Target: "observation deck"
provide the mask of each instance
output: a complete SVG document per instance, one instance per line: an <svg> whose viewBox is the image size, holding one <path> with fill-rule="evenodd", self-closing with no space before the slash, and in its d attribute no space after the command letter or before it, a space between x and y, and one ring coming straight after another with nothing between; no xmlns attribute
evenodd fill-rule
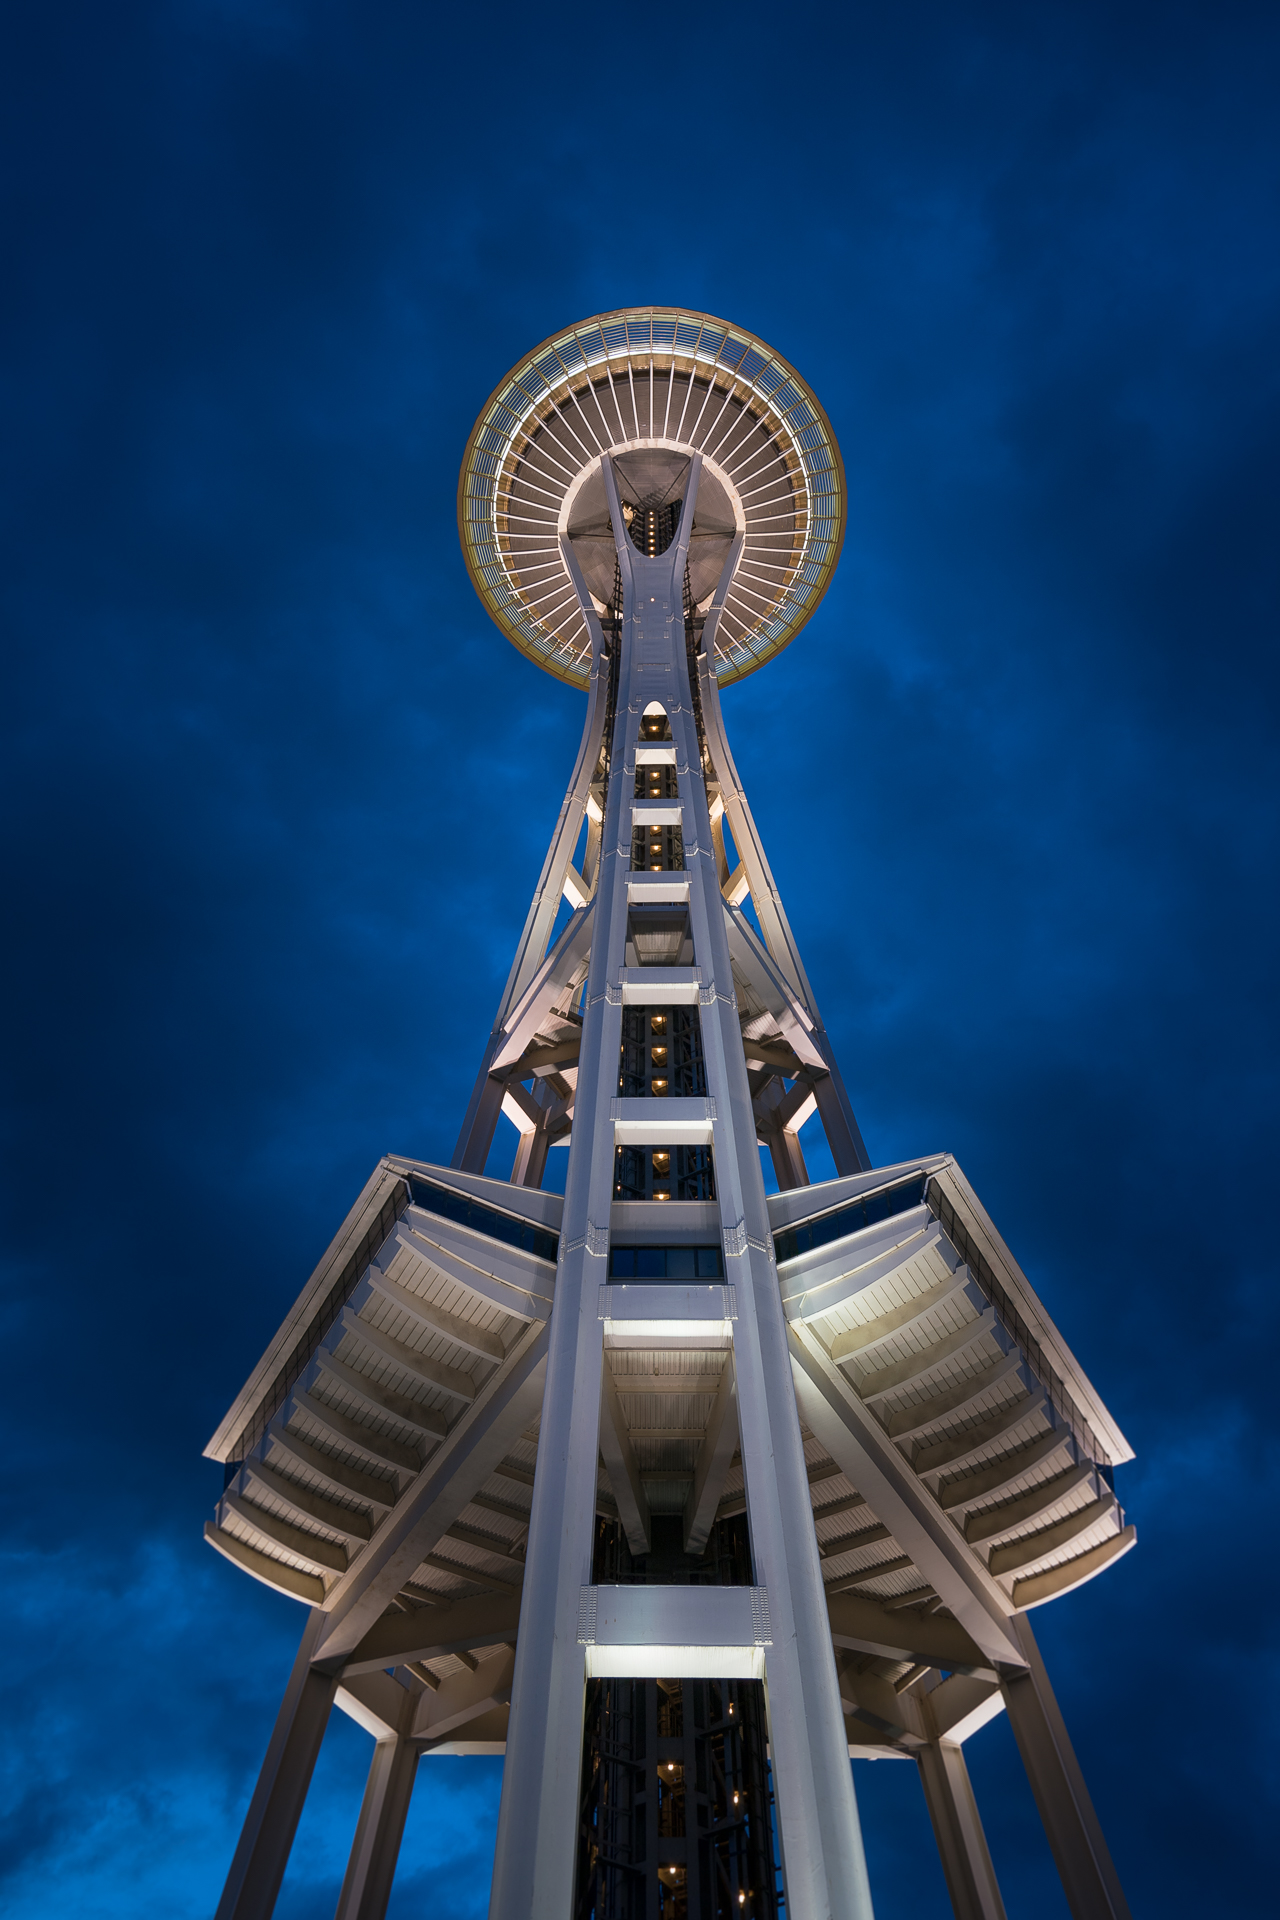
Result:
<svg viewBox="0 0 1280 1920"><path fill-rule="evenodd" d="M786 647L818 606L834 571L844 535L847 487L837 443L821 404L789 363L753 335L704 313L645 306L595 317L551 337L511 371L490 396L468 441L459 481L458 514L464 557L480 598L504 634L538 666L577 687L589 684L591 642L563 546L570 543L598 614L606 621L617 605L615 551L599 464L602 453L613 456L628 513L648 515L651 529L679 500L691 455L702 454L702 471L685 588L692 622L707 611L731 543L741 535L743 551L715 635L715 667L721 686L754 672Z"/></svg>

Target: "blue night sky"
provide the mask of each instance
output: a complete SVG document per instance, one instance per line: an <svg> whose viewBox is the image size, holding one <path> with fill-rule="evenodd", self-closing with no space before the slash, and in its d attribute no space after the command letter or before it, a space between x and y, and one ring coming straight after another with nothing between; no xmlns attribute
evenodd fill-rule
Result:
<svg viewBox="0 0 1280 1920"><path fill-rule="evenodd" d="M302 1609L229 1569L200 1540L222 1478L200 1450L383 1150L447 1160L578 740L583 697L533 670L491 627L463 572L453 502L463 440L488 392L520 354L565 323L627 303L691 304L750 327L794 362L828 407L849 471L851 524L835 586L795 647L724 700L740 763L874 1160L953 1150L1138 1452L1119 1484L1140 1545L1118 1568L1035 1618L1068 1723L1138 1919L1274 1913L1276 1484L1274 1212L1280 14L1252 5L906 5L585 12L229 0L5 9L3 361L7 1051L2 1908L15 1920L211 1913L302 1624ZM421 1770L391 1916L483 1916L501 1763L441 1760ZM879 1920L943 1920L949 1910L915 1774L889 1763L855 1768ZM1067 1911L1003 1720L967 1749L1012 1920L1062 1920ZM331 1916L371 1743L336 1714L280 1903L282 1920Z"/></svg>

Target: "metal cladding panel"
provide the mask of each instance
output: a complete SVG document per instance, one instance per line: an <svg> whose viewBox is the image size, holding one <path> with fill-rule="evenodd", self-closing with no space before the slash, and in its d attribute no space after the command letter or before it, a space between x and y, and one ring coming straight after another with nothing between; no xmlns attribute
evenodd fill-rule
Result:
<svg viewBox="0 0 1280 1920"><path fill-rule="evenodd" d="M761 1680L765 1673L763 1648L752 1646L657 1644L638 1646L593 1646L586 1648L586 1678L591 1679L643 1679L684 1678Z"/></svg>
<svg viewBox="0 0 1280 1920"><path fill-rule="evenodd" d="M662 871L658 872L639 872L629 875L627 880L629 905L680 904L689 900L690 885L687 873Z"/></svg>
<svg viewBox="0 0 1280 1920"><path fill-rule="evenodd" d="M684 1285L669 1282L651 1285L631 1283L610 1285L601 1288L600 1318L618 1323L679 1321L703 1322L719 1325L737 1315L733 1287L722 1285Z"/></svg>
<svg viewBox="0 0 1280 1920"><path fill-rule="evenodd" d="M706 1098L665 1097L616 1098L610 1106L617 1144L667 1146L711 1143L714 1108Z"/></svg>
<svg viewBox="0 0 1280 1920"><path fill-rule="evenodd" d="M767 1605L762 1605L762 1588L739 1587L679 1586L600 1586L583 1590L584 1600L580 1610L579 1637L585 1644L620 1647L675 1646L753 1647L768 1643Z"/></svg>
<svg viewBox="0 0 1280 1920"><path fill-rule="evenodd" d="M648 968L624 968L621 973L621 989L624 1004L692 1004L698 1001L702 983L701 970L696 968Z"/></svg>

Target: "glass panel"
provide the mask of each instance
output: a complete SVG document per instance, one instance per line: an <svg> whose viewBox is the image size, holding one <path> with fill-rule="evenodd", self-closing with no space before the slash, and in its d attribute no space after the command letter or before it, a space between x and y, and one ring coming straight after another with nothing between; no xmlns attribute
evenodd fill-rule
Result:
<svg viewBox="0 0 1280 1920"><path fill-rule="evenodd" d="M502 1213L479 1202L439 1186L414 1174L409 1176L408 1182L412 1203L442 1218L464 1225L493 1239L554 1262L558 1252L558 1234Z"/></svg>
<svg viewBox="0 0 1280 1920"><path fill-rule="evenodd" d="M682 1247L645 1246L641 1247L612 1247L610 1253L610 1278L618 1280L650 1280L682 1282L693 1281L714 1282L723 1280L723 1261L719 1245Z"/></svg>
<svg viewBox="0 0 1280 1920"><path fill-rule="evenodd" d="M796 1258L800 1254L823 1246L922 1204L925 1197L925 1178L920 1175L910 1181L888 1188L818 1218L775 1233L775 1254L779 1262Z"/></svg>

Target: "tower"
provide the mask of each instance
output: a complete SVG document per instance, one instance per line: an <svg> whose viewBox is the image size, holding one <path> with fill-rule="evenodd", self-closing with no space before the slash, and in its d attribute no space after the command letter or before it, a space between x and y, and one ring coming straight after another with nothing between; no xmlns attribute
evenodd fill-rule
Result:
<svg viewBox="0 0 1280 1920"><path fill-rule="evenodd" d="M308 1606L301 1646L218 1910L221 1920L270 1915L328 1715L335 1700L375 1737L374 1755L339 1907L340 1920L381 1920L420 1756L505 1751L492 1920L773 1920L860 1920L871 1912L849 1756L916 1761L957 1916L1004 1914L962 1753L966 1737L1008 1712L1075 1920L1114 1920L1128 1911L1032 1635L1029 1612L1094 1577L1133 1546L1112 1478L1131 1452L952 1157L944 1153L873 1168L732 760L719 690L782 651L816 607L839 557L845 481L830 423L798 374L761 342L706 315L656 308L600 316L549 340L501 382L472 431L459 484L459 520L468 569L491 615L523 653L588 694L583 740L449 1168L385 1156L209 1447L227 1482L207 1538L227 1559ZM817 1115L838 1177L810 1186L799 1133ZM485 1174L500 1113L520 1136L509 1182ZM542 1188L549 1152L568 1147L564 1197ZM780 1191L767 1195L760 1148L767 1146Z"/></svg>

